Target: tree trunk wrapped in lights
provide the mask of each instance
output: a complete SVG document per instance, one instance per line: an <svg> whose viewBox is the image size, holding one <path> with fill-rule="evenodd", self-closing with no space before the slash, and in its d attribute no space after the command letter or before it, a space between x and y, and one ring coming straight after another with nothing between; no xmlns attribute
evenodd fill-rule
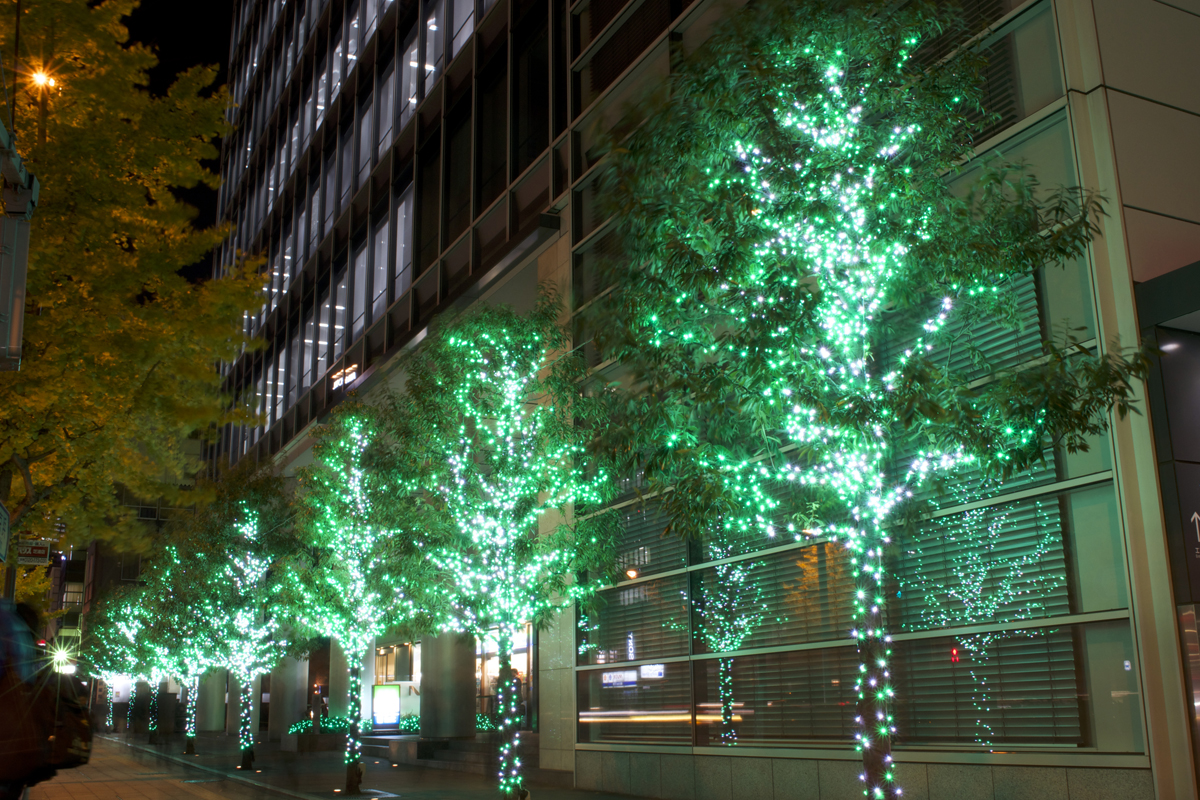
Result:
<svg viewBox="0 0 1200 800"><path fill-rule="evenodd" d="M389 402L393 439L405 443L410 496L417 498L418 523L429 532L427 559L445 576L450 607L444 626L483 637L498 629L499 790L509 797L524 794L520 757L520 704L511 663L514 634L527 623L542 624L553 612L590 593L612 563L613 524L611 514L578 514L580 503L593 510L604 502L612 480L610 472L588 458L584 450L589 425L597 424L595 403L580 392L581 362L567 347L567 338L557 323L561 307L554 294L543 290L533 311L524 316L507 307L485 307L437 330L407 362L404 391ZM543 519L557 524L542 531Z"/></svg>
<svg viewBox="0 0 1200 800"><path fill-rule="evenodd" d="M158 702L161 691L161 683L155 675L150 678L150 693L148 713L148 744L158 744Z"/></svg>
<svg viewBox="0 0 1200 800"><path fill-rule="evenodd" d="M919 48L955 22L938 3L829 3L765 0L744 7L671 74L669 87L642 110L641 126L599 166L600 194L616 221L604 240L598 285L617 287L583 311L579 329L592 332L602 363L617 362L625 372L607 391L612 423L602 431L599 451L625 458L622 475L642 471L677 533L697 537L717 528L791 542L820 537L844 542L856 573L853 636L858 646L856 741L863 758L865 791L872 799L897 797L890 750L895 732L887 583L895 511L928 476L972 466L1006 476L1043 458L1048 444L1076 451L1107 426L1110 409L1126 414L1147 363L1143 354L1121 355L1121 343L1092 352L1069 337L1044 344L1043 357L1018 370L988 372L934 354L952 341L968 350L978 322L1018 325L1014 296L1022 280L1086 256L1100 210L1098 199L1073 189L1045 190L1022 167L988 166L971 176L973 188L954 192L950 185L972 155L972 119L978 119L982 61L969 51L935 64ZM916 454L898 469L890 462L901 439L920 441ZM901 352L887 352L886 341L911 340Z"/></svg>
<svg viewBox="0 0 1200 800"><path fill-rule="evenodd" d="M185 736L186 740L185 753L190 755L195 754L195 741L197 730L196 719L200 676L195 672L187 683L187 699L185 713Z"/></svg>

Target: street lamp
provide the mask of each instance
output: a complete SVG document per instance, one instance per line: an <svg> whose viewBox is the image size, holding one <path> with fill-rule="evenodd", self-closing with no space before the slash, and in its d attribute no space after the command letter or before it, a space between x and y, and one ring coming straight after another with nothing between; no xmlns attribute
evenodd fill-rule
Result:
<svg viewBox="0 0 1200 800"><path fill-rule="evenodd" d="M56 79L43 69L39 69L31 75L32 83L37 87L39 115L38 120L38 145L45 145L47 137L46 123L47 111L47 93L56 86Z"/></svg>

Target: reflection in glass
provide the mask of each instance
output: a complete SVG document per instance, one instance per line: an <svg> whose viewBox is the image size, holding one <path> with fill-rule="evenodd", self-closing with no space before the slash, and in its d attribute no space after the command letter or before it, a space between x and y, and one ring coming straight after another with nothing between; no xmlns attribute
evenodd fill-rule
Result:
<svg viewBox="0 0 1200 800"><path fill-rule="evenodd" d="M1060 608L1065 597L1062 561L1062 530L1057 497L974 509L938 521L934 535L913 539L905 549L910 566L900 576L900 597L911 596L918 607L917 619L904 626L910 629L947 628L1045 618ZM984 669L996 644L1012 638L1044 636L1045 630L1002 630L961 636L949 656L951 664L963 663L975 686L971 699L978 744L991 745L994 733L992 725L994 697ZM980 495L960 493L959 500L963 504L979 499Z"/></svg>
<svg viewBox="0 0 1200 800"><path fill-rule="evenodd" d="M739 650L762 622L768 610L764 597L764 590L758 579L763 561L742 561L719 564L714 567L715 579L705 583L695 600L697 631L711 652L730 652ZM718 686L721 725L720 742L725 745L735 744L737 736L735 722L740 721L735 714L736 705L733 690L733 657L718 658ZM729 557L735 551L722 530L708 545L709 558L714 561Z"/></svg>

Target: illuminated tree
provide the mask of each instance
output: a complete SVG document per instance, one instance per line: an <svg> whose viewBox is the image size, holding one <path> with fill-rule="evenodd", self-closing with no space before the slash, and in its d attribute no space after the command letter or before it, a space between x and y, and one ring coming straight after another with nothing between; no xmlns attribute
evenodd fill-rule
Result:
<svg viewBox="0 0 1200 800"><path fill-rule="evenodd" d="M151 689L148 724L150 743L155 743L157 734L158 677L163 674L159 660L160 653L154 645L156 621L144 586L128 586L117 590L101 601L92 616L88 639L81 649L80 655L92 674L103 678L107 683L118 675L130 679L130 696L127 708L126 731L132 732L133 711L138 683L145 680ZM109 708L108 723L112 724L112 691L109 683Z"/></svg>
<svg viewBox="0 0 1200 800"><path fill-rule="evenodd" d="M148 601L154 603L154 616L159 620L149 641L163 670L186 687L185 727L186 753L195 754L196 720L196 702L200 677L209 668L216 665L216 657L223 645L219 638L222 632L211 604L210 589L222 566L203 553L192 554L185 558L176 545L170 544L162 547L162 554L143 573L147 578L145 593Z"/></svg>
<svg viewBox="0 0 1200 800"><path fill-rule="evenodd" d="M252 729L253 683L257 677L267 672L287 653L288 645L282 622L273 612L272 601L276 588L272 580L271 569L278 559L265 545L264 529L267 524L260 512L246 504L232 521L234 530L229 542L229 558L223 573L214 578L215 596L207 612L214 614L219 626L222 646L215 659L237 679L240 687L239 712L239 742L243 769L251 769L254 757L254 733Z"/></svg>
<svg viewBox="0 0 1200 800"><path fill-rule="evenodd" d="M609 258L598 284L618 287L593 304L581 330L591 330L603 361L615 360L632 374L609 393L614 422L600 445L627 458L623 474L644 470L648 491L659 492L673 531L695 537L715 528L798 539L806 533L839 539L850 549L856 580L854 637L858 646L856 745L863 757L865 790L871 797L896 798L891 752L894 723L885 566L893 512L928 475L970 465L1005 476L1042 459L1048 445L1075 451L1107 426L1110 409L1128 413L1135 381L1146 373L1145 357L1088 351L1072 340L1046 343L1042 359L1009 373L967 369L929 356L952 336L969 349L973 322L1017 323L1013 296L1020 280L1086 255L1100 202L1077 191L1045 192L1021 169L987 168L969 192L953 193L949 183L972 154L972 116L979 113L979 60L968 52L936 64L917 56L919 47L951 23L938 4L814 3L767 0L746 7L682 64L633 136L612 152L603 192L616 219L606 242L620 257ZM898 470L889 462L900 439L921 442L915 456ZM912 342L898 353L885 352L884 340ZM946 327L951 318L964 323L967 333Z"/></svg>
<svg viewBox="0 0 1200 800"><path fill-rule="evenodd" d="M612 537L610 515L587 516L574 513L573 504L602 504L611 479L608 472L585 459L584 442L595 409L579 392L580 360L565 351L567 340L557 321L561 309L556 297L544 291L532 312L524 316L507 307L486 307L438 331L409 359L404 393L393 400L395 435L418 466L410 485L420 501L421 522L440 542L428 548L428 559L449 578L449 626L483 637L495 628L498 646L499 788L507 795L522 793L519 747L519 704L511 664L513 637L524 622L538 623L594 588L594 582L576 580L576 575L611 565ZM538 529L543 521L554 523L550 530Z"/></svg>
<svg viewBox="0 0 1200 800"><path fill-rule="evenodd" d="M303 503L307 513L304 535L309 554L295 557L289 577L290 611L298 625L321 636L336 638L344 651L349 667L349 725L345 757L347 794L358 794L360 782L362 705L360 668L376 637L403 624L415 632L429 627L430 605L420 600L431 566L406 520L413 520L413 500L396 481L397 460L403 457L381 437L375 408L354 402L341 405L330 422L319 431L313 464L302 473Z"/></svg>
<svg viewBox="0 0 1200 800"><path fill-rule="evenodd" d="M222 474L214 484L202 488L215 499L192 515L182 517L171 526L170 537L189 573L187 599L178 606L201 618L193 623L204 627L207 640L215 644L215 651L206 655L206 663L226 668L240 682L239 735L243 769L252 767L254 736L251 726L254 680L272 668L284 656L300 652L305 645L288 626L286 616L277 611L283 562L298 550L293 528L295 512L283 479L246 462Z"/></svg>

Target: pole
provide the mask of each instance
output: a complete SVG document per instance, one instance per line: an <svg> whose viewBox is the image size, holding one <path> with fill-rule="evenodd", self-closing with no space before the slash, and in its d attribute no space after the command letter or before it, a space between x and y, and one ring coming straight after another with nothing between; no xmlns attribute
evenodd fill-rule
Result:
<svg viewBox="0 0 1200 800"><path fill-rule="evenodd" d="M19 93L20 74L19 59L20 31L20 26L22 11L21 4L22 0L16 0L16 14L14 44L14 81L13 104L11 119L13 129L14 139L17 131L17 109Z"/></svg>

